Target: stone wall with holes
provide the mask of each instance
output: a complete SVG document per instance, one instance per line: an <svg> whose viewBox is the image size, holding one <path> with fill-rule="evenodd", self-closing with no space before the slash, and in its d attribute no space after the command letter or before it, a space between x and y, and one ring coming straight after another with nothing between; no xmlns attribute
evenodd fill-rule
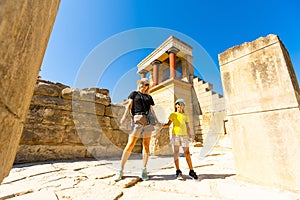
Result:
<svg viewBox="0 0 300 200"><path fill-rule="evenodd" d="M32 96L36 79L38 75L46 48L59 6L60 0L34 1L21 1L1 0L0 3L0 82L0 171L0 184L4 177L8 176L13 164L23 128L24 123Z"/></svg>
<svg viewBox="0 0 300 200"><path fill-rule="evenodd" d="M130 129L130 120L127 120L125 127L119 127L119 121L123 114L125 107L122 105L112 105L108 89L90 88L79 90L74 89L62 84L42 80L38 80L34 92L30 107L24 127L23 133L17 153L15 163L55 160L83 158L95 158L120 157L128 139L127 134ZM139 139L133 151L141 152L142 147Z"/></svg>

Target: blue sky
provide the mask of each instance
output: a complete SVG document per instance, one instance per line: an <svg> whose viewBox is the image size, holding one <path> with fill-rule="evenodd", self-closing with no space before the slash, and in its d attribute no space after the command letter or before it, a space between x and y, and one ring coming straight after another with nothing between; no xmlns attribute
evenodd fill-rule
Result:
<svg viewBox="0 0 300 200"><path fill-rule="evenodd" d="M259 37L271 34L276 34L280 37L290 54L298 80L300 76L300 20L300 2L296 0L279 1L275 0L261 1L257 0L247 1L207 1L154 0L148 1L136 0L62 0L60 6L43 61L40 74L43 79L68 85L72 87L77 87L79 77L86 77L81 82L83 87L99 87L109 89L113 102L120 102L127 97L130 91L136 88L135 82L139 78L136 74L137 64L157 46L166 39L169 31L174 32L176 36L184 41L191 39L201 46L207 52L215 66L200 62L194 63L201 74L212 69L215 77L203 76L206 81L213 82L220 79L218 58L218 54L231 47L255 40ZM142 29L146 31L138 34L133 38L117 43L113 40L120 39L123 33ZM149 27L168 31L162 31L161 38L147 31ZM90 62L92 56L94 60L94 68L86 67ZM222 92L220 88L215 85L216 92ZM127 51L125 47L131 45L136 44ZM102 69L101 73L97 71L98 67ZM115 55L110 58L110 53Z"/></svg>

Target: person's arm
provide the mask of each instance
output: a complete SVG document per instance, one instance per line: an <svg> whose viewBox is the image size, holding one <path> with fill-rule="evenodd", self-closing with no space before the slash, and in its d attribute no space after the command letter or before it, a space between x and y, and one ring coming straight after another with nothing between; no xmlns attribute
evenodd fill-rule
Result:
<svg viewBox="0 0 300 200"><path fill-rule="evenodd" d="M133 99L129 99L128 102L128 104L123 115L123 116L120 121L121 125L123 125L125 123L126 117L129 113L132 107L133 101Z"/></svg>
<svg viewBox="0 0 300 200"><path fill-rule="evenodd" d="M172 121L170 119L167 123L163 124L162 123L162 128L169 128L170 124L171 126Z"/></svg>
<svg viewBox="0 0 300 200"><path fill-rule="evenodd" d="M190 129L189 124L190 123L186 122L186 126L187 132L188 137L190 138L192 142L196 142L196 141L192 136L190 132Z"/></svg>

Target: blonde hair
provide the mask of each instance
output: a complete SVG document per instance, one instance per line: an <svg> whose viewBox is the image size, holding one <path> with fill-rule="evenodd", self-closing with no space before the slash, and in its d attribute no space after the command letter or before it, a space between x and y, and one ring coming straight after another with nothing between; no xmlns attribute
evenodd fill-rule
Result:
<svg viewBox="0 0 300 200"><path fill-rule="evenodd" d="M151 89L150 85L150 83L148 87L145 91L145 94L149 94L150 92L150 87ZM139 91L139 85L141 84L137 84L137 91Z"/></svg>

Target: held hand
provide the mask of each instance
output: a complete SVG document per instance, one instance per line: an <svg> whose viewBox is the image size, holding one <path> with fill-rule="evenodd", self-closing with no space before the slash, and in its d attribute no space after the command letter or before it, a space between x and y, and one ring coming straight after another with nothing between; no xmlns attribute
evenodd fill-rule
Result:
<svg viewBox="0 0 300 200"><path fill-rule="evenodd" d="M163 123L161 124L162 128L169 128L170 125L167 123Z"/></svg>
<svg viewBox="0 0 300 200"><path fill-rule="evenodd" d="M194 139L192 138L191 138L191 142L194 143L198 142Z"/></svg>

